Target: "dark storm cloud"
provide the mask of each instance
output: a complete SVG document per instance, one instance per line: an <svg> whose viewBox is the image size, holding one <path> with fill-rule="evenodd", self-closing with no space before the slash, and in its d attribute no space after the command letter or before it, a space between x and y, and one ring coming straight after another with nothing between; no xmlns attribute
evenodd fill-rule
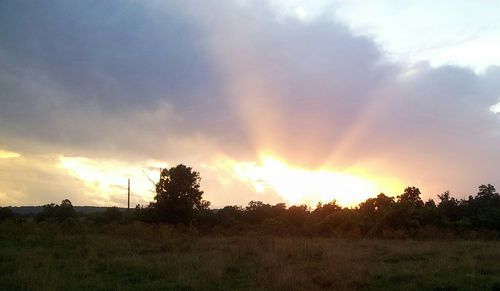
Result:
<svg viewBox="0 0 500 291"><path fill-rule="evenodd" d="M208 133L217 126L223 129L221 123L228 114L213 115L214 111L227 111L218 89L219 80L212 67L205 51L204 38L178 5L171 1L159 12L132 1L80 2L54 1L49 3L35 2L5 1L1 3L0 11L0 84L2 91L0 114L3 125L2 130L11 140L28 138L51 143L57 147L57 142L76 147L80 145L101 147L103 142L123 145L129 138L127 131L132 131L134 136L139 133L147 139L143 151L151 151L147 144L159 144L165 137L177 135L171 128L175 127L188 134L194 131L193 123ZM163 110L164 105L172 106L175 112L161 112L171 116L160 116L148 123L143 119L134 119L139 111L145 115ZM131 145L134 151L142 151L132 140Z"/></svg>
<svg viewBox="0 0 500 291"><path fill-rule="evenodd" d="M161 97L161 92L166 92L174 103L182 103L198 90L213 90L211 84L215 83L214 76L203 51L203 37L182 14L181 10L171 4L171 10L165 9L161 15L154 14L137 3L122 1L93 2L85 1L76 2L54 1L52 3L34 2L5 1L2 8L2 48L9 58L15 60L14 66L37 71L56 81L69 93L67 98L79 98L78 102L96 102L100 106L110 110L122 107L120 103L124 103L128 106L149 106Z"/></svg>
<svg viewBox="0 0 500 291"><path fill-rule="evenodd" d="M277 105L275 119L280 129L271 145L287 148L292 144L308 160L319 160L323 156L312 157L309 149L320 141L325 145L323 153L344 138L354 120L362 113L363 106L370 94L395 74L392 66L380 64L381 54L372 41L362 37L353 37L345 27L329 21L318 21L308 25L293 20L277 23L268 7L261 2L248 7L222 2L178 5L173 3L109 2L95 3L54 1L49 5L40 3L14 2L4 4L2 55L3 63L0 80L4 89L2 117L13 140L30 138L51 144L58 149L83 146L86 151L103 152L104 148L130 147L132 151L156 155L153 145L163 144L166 138L196 132L232 144L245 144L247 139L232 108L226 105L243 97L223 89L236 77L243 79L253 73L276 90L269 96L255 96L251 98L267 98ZM220 69L217 63L225 61L220 58L228 59L231 67ZM140 136L143 140L139 145L133 136ZM145 117L157 111L156 118ZM242 64L241 59L250 63ZM166 109L159 105L171 106ZM243 88L249 91L256 88Z"/></svg>

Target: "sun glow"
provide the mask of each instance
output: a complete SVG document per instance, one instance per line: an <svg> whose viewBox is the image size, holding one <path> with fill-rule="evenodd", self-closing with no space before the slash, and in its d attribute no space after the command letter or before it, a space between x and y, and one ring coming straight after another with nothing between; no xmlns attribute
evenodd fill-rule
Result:
<svg viewBox="0 0 500 291"><path fill-rule="evenodd" d="M262 201L267 202L266 197L280 197L289 205L305 204L313 207L319 202L327 203L335 199L341 206L355 206L370 197L382 192L388 195L400 193L403 188L402 184L394 180L376 176L359 167L353 167L340 171L325 167L313 169L292 165L283 160L268 154L262 154L258 162L242 162L234 160L226 156L220 156L208 164L200 164L203 180L202 187L216 183L221 186L238 185L235 191L250 189L262 195ZM60 166L71 175L84 183L86 194L95 204L104 205L115 205L126 206L127 179L131 177L132 191L131 205L140 204L146 204L154 198L154 189L153 184L149 178L156 180L159 173L159 168L168 168L167 164L154 161L149 161L138 164L133 164L109 160L98 160L81 157L72 157L60 156ZM211 201L216 204L223 205L232 202L224 201Z"/></svg>
<svg viewBox="0 0 500 291"><path fill-rule="evenodd" d="M21 156L19 153L9 151L1 150L0 151L0 159L15 158L17 158Z"/></svg>
<svg viewBox="0 0 500 291"><path fill-rule="evenodd" d="M358 168L353 168L340 172L334 171L324 168L311 170L287 164L286 162L274 157L264 155L261 159L259 164L253 163L235 163L233 168L237 176L248 183L252 184L256 191L260 193L264 193L269 190L274 191L278 194L291 205L300 204L306 204L310 206L314 206L319 202L328 202L335 200L344 206L354 206L368 198L373 196L380 192L387 191L398 191L402 186L400 183L387 179L368 177Z"/></svg>
<svg viewBox="0 0 500 291"><path fill-rule="evenodd" d="M60 166L64 169L71 175L80 180L85 184L87 191L87 195L93 199L95 203L104 205L121 203L119 206L126 206L127 179L131 178L131 193L132 191L131 205L140 204L144 203L152 199L154 195L154 190L153 183L147 178L157 179L159 174L158 169L167 167L167 164L152 161L142 164L133 165L121 162L95 160L82 157L72 157L60 156Z"/></svg>

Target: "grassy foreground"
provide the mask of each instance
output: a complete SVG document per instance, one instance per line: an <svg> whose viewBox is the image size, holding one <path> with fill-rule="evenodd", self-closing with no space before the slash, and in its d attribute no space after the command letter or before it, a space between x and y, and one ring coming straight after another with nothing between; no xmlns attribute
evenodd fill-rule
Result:
<svg viewBox="0 0 500 291"><path fill-rule="evenodd" d="M164 226L154 226L136 223L132 224L97 227L66 225L4 222L0 224L0 290L317 290L321 289L334 290L500 290L500 241L475 241L343 240L327 238L273 237L251 234L243 236L224 236L200 235L191 229L183 232Z"/></svg>

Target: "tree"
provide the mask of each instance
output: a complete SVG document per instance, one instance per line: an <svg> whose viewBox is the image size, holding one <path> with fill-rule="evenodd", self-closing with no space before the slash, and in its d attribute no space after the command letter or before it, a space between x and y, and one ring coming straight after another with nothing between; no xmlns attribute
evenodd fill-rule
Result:
<svg viewBox="0 0 500 291"><path fill-rule="evenodd" d="M66 199L64 199L60 205L56 206L55 217L58 222L62 222L67 220L76 218L76 213L70 200Z"/></svg>
<svg viewBox="0 0 500 291"><path fill-rule="evenodd" d="M246 217L248 222L255 224L257 224L261 223L265 220L271 218L273 215L273 206L269 204L265 203L261 201L255 201L251 200L245 208ZM283 211L285 211L285 207L279 206L277 207L282 210Z"/></svg>
<svg viewBox="0 0 500 291"><path fill-rule="evenodd" d="M219 224L225 226L229 226L239 224L241 223L243 215L244 215L244 210L241 206L237 206L236 205L232 206L226 206L218 211L217 210L216 217Z"/></svg>
<svg viewBox="0 0 500 291"><path fill-rule="evenodd" d="M494 186L490 184L484 185L484 184L479 186L478 198L492 198L497 195L498 195Z"/></svg>
<svg viewBox="0 0 500 291"><path fill-rule="evenodd" d="M43 205L43 207L42 211L38 214L36 215L35 220L38 222L48 220L54 217L54 214L56 210L56 206L54 203L50 203L50 204Z"/></svg>
<svg viewBox="0 0 500 291"><path fill-rule="evenodd" d="M318 219L322 219L328 216L329 215L341 210L343 208L338 205L336 200L331 201L331 202L324 204L320 202L317 205L314 211L312 212L313 216L317 217Z"/></svg>
<svg viewBox="0 0 500 291"><path fill-rule="evenodd" d="M391 211L389 220L392 227L396 229L402 229L409 233L414 232L417 228L421 226L421 211L424 207L424 203L420 197L421 193L419 188L411 186L404 189L404 191L401 195L397 196L397 201L394 206L393 211Z"/></svg>
<svg viewBox="0 0 500 291"><path fill-rule="evenodd" d="M0 221L2 221L11 218L15 216L13 212L10 207L0 207Z"/></svg>
<svg viewBox="0 0 500 291"><path fill-rule="evenodd" d="M44 221L48 220L49 221L54 220L58 222L64 222L68 220L75 219L76 217L76 213L70 200L64 199L59 206L53 203L44 205L42 212L38 214L35 218L36 221Z"/></svg>
<svg viewBox="0 0 500 291"><path fill-rule="evenodd" d="M394 205L394 198L388 196L381 192L376 198L370 198L360 204L358 208L358 214L360 218L362 223L361 228L362 232L368 235L372 235L381 232L381 230L387 226L389 217L392 209Z"/></svg>
<svg viewBox="0 0 500 291"><path fill-rule="evenodd" d="M496 229L500 233L500 195L496 191L495 187L490 184L479 186L479 191L475 199L471 200L472 203L470 203L471 210L474 214L471 220L473 225L480 228L492 229Z"/></svg>
<svg viewBox="0 0 500 291"><path fill-rule="evenodd" d="M461 218L462 214L461 212L460 201L455 198L450 196L450 191L446 191L443 193L437 195L440 200L439 205L438 203L438 208L442 216L442 219L444 223L452 222L457 221Z"/></svg>
<svg viewBox="0 0 500 291"><path fill-rule="evenodd" d="M157 220L161 222L176 223L189 223L194 217L197 211L206 208L209 204L202 200L203 191L200 190L200 184L201 178L198 172L194 171L190 167L180 164L178 166L162 170L159 182L156 185L156 193L154 207Z"/></svg>
<svg viewBox="0 0 500 291"><path fill-rule="evenodd" d="M380 193L376 198L370 198L363 202L359 205L359 209L362 214L370 216L378 215L379 216L384 213L386 213L389 208L393 206L394 202L394 198L386 196L384 193Z"/></svg>
<svg viewBox="0 0 500 291"><path fill-rule="evenodd" d="M404 193L398 196L398 203L406 204L413 207L420 207L424 206L424 203L420 197L421 193L419 189L420 188L415 187L411 186L413 187L409 187L405 188Z"/></svg>
<svg viewBox="0 0 500 291"><path fill-rule="evenodd" d="M306 221L310 213L308 208L307 205L303 205L297 206L293 205L295 206L290 206L286 212L285 220L286 218L287 223L293 227L298 228L302 228Z"/></svg>

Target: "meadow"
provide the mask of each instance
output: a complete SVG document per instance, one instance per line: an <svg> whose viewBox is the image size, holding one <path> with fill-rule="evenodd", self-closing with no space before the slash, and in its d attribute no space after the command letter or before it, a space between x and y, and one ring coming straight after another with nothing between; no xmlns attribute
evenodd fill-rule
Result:
<svg viewBox="0 0 500 291"><path fill-rule="evenodd" d="M0 290L500 290L500 242L496 240L417 240L351 239L282 235L268 235L252 232L237 235L201 234L194 228L177 229L163 224L146 224L138 222L106 225L94 225L82 223L67 223L59 224L47 222L38 223L30 221L5 221L0 224Z"/></svg>

